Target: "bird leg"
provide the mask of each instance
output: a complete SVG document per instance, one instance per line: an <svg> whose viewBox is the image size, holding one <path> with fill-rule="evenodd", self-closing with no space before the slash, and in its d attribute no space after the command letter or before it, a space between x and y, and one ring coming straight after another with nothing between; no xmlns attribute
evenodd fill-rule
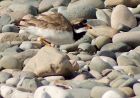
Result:
<svg viewBox="0 0 140 98"><path fill-rule="evenodd" d="M47 41L46 38L40 37L38 39L39 43L40 41L42 45L44 45L48 46L53 47L50 42Z"/></svg>

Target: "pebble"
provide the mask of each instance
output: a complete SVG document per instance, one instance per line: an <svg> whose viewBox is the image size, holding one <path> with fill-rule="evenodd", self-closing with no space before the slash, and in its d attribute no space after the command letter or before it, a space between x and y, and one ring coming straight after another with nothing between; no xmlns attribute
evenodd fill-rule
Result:
<svg viewBox="0 0 140 98"><path fill-rule="evenodd" d="M104 2L106 7L111 7L116 6L120 4L121 4L132 7L136 7L140 2L140 1L136 0L131 0L127 1L123 0L114 1L110 0L105 0L105 2Z"/></svg>
<svg viewBox="0 0 140 98"><path fill-rule="evenodd" d="M2 32L14 32L18 33L19 31L19 29L16 25L12 24L6 24L8 25L4 25L2 28Z"/></svg>
<svg viewBox="0 0 140 98"><path fill-rule="evenodd" d="M4 56L0 61L0 67L10 69L22 69L22 67L18 60L14 57L12 56Z"/></svg>
<svg viewBox="0 0 140 98"><path fill-rule="evenodd" d="M122 25L129 26L127 27L133 28L137 26L137 22L135 17L134 16L125 5L117 5L114 9L111 16L111 24L112 28L114 28L118 30L119 30L119 26ZM127 20L126 18L127 16Z"/></svg>
<svg viewBox="0 0 140 98"><path fill-rule="evenodd" d="M70 2L70 0L42 0L40 4L39 5L39 12L43 12L49 10L51 8L61 6L67 6Z"/></svg>
<svg viewBox="0 0 140 98"><path fill-rule="evenodd" d="M106 24L110 25L110 17L103 11L105 10L97 9L96 14L97 19L104 21Z"/></svg>
<svg viewBox="0 0 140 98"><path fill-rule="evenodd" d="M8 73L4 72L0 72L0 83L5 83L6 81L7 80L12 77L12 75Z"/></svg>
<svg viewBox="0 0 140 98"><path fill-rule="evenodd" d="M19 98L20 95L20 98L33 98L34 94L29 92L25 92L17 90L16 90L12 93L11 98Z"/></svg>
<svg viewBox="0 0 140 98"><path fill-rule="evenodd" d="M101 51L105 51L118 52L125 52L131 50L131 47L128 45L124 43L120 42L115 42L113 43L109 43L105 45L101 48Z"/></svg>
<svg viewBox="0 0 140 98"><path fill-rule="evenodd" d="M36 49L41 48L41 44L37 42L27 41L23 41L25 42L21 42L23 43L18 47L23 50Z"/></svg>
<svg viewBox="0 0 140 98"><path fill-rule="evenodd" d="M104 26L108 26L109 25L104 22L104 21L97 19L87 19L87 24L91 25L92 26L102 26L100 25Z"/></svg>
<svg viewBox="0 0 140 98"><path fill-rule="evenodd" d="M62 76L50 76L43 78L49 82L60 80L64 80L66 79Z"/></svg>
<svg viewBox="0 0 140 98"><path fill-rule="evenodd" d="M1 43L0 46L0 52L2 52L8 48L12 47L11 46L10 44L6 43Z"/></svg>
<svg viewBox="0 0 140 98"><path fill-rule="evenodd" d="M98 86L104 86L106 85L98 82L97 82L93 79L86 79L88 80L79 81L79 83L76 83L76 87L79 88L90 89L90 90L95 87ZM75 82L77 82L76 80Z"/></svg>
<svg viewBox="0 0 140 98"><path fill-rule="evenodd" d="M5 14L1 16L0 19L0 25L2 25L3 26L8 24L11 23L11 17L8 15Z"/></svg>
<svg viewBox="0 0 140 98"><path fill-rule="evenodd" d="M132 88L130 87L119 87L121 88L117 88L124 93L129 97L130 97L134 96L134 92Z"/></svg>
<svg viewBox="0 0 140 98"><path fill-rule="evenodd" d="M127 98L127 96L123 93L120 91L114 90L110 90L106 92L104 93L106 94L103 94L102 98Z"/></svg>
<svg viewBox="0 0 140 98"><path fill-rule="evenodd" d="M101 73L103 70L108 69L112 69L111 65L103 60L101 57L96 56L95 58L94 56L90 63L89 67L92 71L92 69L97 71Z"/></svg>
<svg viewBox="0 0 140 98"><path fill-rule="evenodd" d="M35 73L37 76L41 76L54 75L58 75L58 74L63 76L67 76L74 71L72 66L70 62L69 61L68 56L58 51L58 50L51 47L43 47L33 58L31 58L27 64L23 69L23 71L27 71Z"/></svg>
<svg viewBox="0 0 140 98"><path fill-rule="evenodd" d="M140 31L135 31L131 32L127 32L116 34L117 35L113 36L113 40L112 38L113 42L122 42L127 44L135 48L135 47L139 46L139 37L138 37L140 33L138 32Z"/></svg>
<svg viewBox="0 0 140 98"><path fill-rule="evenodd" d="M69 92L59 87L53 86L43 86L41 87L40 87L35 91L34 98L50 98L48 97L53 98L74 98Z"/></svg>
<svg viewBox="0 0 140 98"><path fill-rule="evenodd" d="M140 88L140 83L137 83L133 85L133 88L135 95L140 96L139 90Z"/></svg>
<svg viewBox="0 0 140 98"><path fill-rule="evenodd" d="M86 52L90 54L94 54L96 52L96 48L89 43L81 43L78 47L79 50L82 51Z"/></svg>
<svg viewBox="0 0 140 98"><path fill-rule="evenodd" d="M90 18L88 19L92 18L95 18L96 8L95 10L96 6L98 8L103 8L104 6L103 2L100 0L94 0L94 3L93 0L77 0L79 1L72 2L68 5L67 10L64 10L59 13L61 13L68 19L70 20L78 18ZM79 10L74 10L77 9Z"/></svg>
<svg viewBox="0 0 140 98"><path fill-rule="evenodd" d="M90 61L91 60L93 56L89 54L84 52L85 53L81 53L77 55L80 59L80 60L85 61Z"/></svg>
<svg viewBox="0 0 140 98"><path fill-rule="evenodd" d="M22 77L17 85L17 89L20 90L27 92L34 92L40 85L41 87L41 82L40 84L38 80L34 78L30 78L24 77L23 79Z"/></svg>
<svg viewBox="0 0 140 98"><path fill-rule="evenodd" d="M98 49L100 49L106 44L111 43L111 39L109 37L105 36L99 36L95 39L95 43Z"/></svg>
<svg viewBox="0 0 140 98"><path fill-rule="evenodd" d="M90 93L90 97L95 98L102 98L102 97L105 93L106 92L110 90L112 90L112 88L105 86L96 86L94 87L93 87Z"/></svg>
<svg viewBox="0 0 140 98"><path fill-rule="evenodd" d="M90 90L89 89L75 88L73 89L69 89L68 92L72 94L74 98L90 98Z"/></svg>
<svg viewBox="0 0 140 98"><path fill-rule="evenodd" d="M23 36L17 33L11 32L7 32L5 33L1 33L0 36L0 43L8 42L15 41L25 41L29 39L25 36Z"/></svg>
<svg viewBox="0 0 140 98"><path fill-rule="evenodd" d="M8 78L10 79L6 80L6 84L11 86L16 87L18 83L20 80L21 79L17 78L13 77L14 78Z"/></svg>
<svg viewBox="0 0 140 98"><path fill-rule="evenodd" d="M6 98L7 97L11 97L13 93L16 89L16 88L4 85L0 87L1 95L2 97Z"/></svg>
<svg viewBox="0 0 140 98"><path fill-rule="evenodd" d="M135 82L136 84L137 80L133 78L131 78L127 76L119 76L119 77L112 81L110 84L111 87L116 87L114 88L119 87L131 87Z"/></svg>
<svg viewBox="0 0 140 98"><path fill-rule="evenodd" d="M92 35L97 37L100 36L106 36L112 38L117 32L118 34L117 30L112 28L108 26L97 26L92 29L89 29L87 32Z"/></svg>
<svg viewBox="0 0 140 98"><path fill-rule="evenodd" d="M97 54L95 55L100 56L104 56L112 58L113 58L115 61L116 57L115 53L114 53L110 51L97 51Z"/></svg>

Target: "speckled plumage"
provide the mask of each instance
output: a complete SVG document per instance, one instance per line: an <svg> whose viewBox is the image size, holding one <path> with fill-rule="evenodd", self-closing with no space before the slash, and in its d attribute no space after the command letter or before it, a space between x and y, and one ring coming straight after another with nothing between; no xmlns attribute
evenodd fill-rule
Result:
<svg viewBox="0 0 140 98"><path fill-rule="evenodd" d="M69 21L66 19L65 18L62 14L56 13L50 13L46 15L41 15L37 17L32 18L29 20L24 20L26 28L26 31L30 33L44 38L48 41L54 44L58 45L65 44L69 44L74 42L73 33L73 29Z"/></svg>

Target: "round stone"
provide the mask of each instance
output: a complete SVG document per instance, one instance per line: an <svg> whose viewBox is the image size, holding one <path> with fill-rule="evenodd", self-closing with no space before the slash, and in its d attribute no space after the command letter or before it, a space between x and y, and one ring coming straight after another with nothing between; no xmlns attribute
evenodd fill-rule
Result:
<svg viewBox="0 0 140 98"><path fill-rule="evenodd" d="M103 94L102 98L127 98L127 96L122 92L118 90L119 91L115 90L110 90L108 91L104 94Z"/></svg>
<svg viewBox="0 0 140 98"><path fill-rule="evenodd" d="M119 52L125 52L130 50L132 48L130 46L124 43L120 42L113 42L115 43L111 43L104 45L101 49L101 51L106 51Z"/></svg>
<svg viewBox="0 0 140 98"><path fill-rule="evenodd" d="M7 80L12 77L12 75L6 72L0 72L0 83L5 83L6 81Z"/></svg>
<svg viewBox="0 0 140 98"><path fill-rule="evenodd" d="M41 87L40 87L36 90L34 94L34 98L50 98L48 97L53 98L73 98L73 96L67 91L59 87L53 86L43 86Z"/></svg>
<svg viewBox="0 0 140 98"><path fill-rule="evenodd" d="M19 29L16 25L12 24L6 24L8 25L4 25L2 29L2 32L17 32L18 34L19 30Z"/></svg>
<svg viewBox="0 0 140 98"><path fill-rule="evenodd" d="M7 80L6 79L6 84L11 86L15 86L16 87L18 83L20 80L21 79L15 78L11 78Z"/></svg>
<svg viewBox="0 0 140 98"><path fill-rule="evenodd" d="M140 96L139 89L140 91L140 83L135 83L137 84L134 84L133 88L135 95Z"/></svg>
<svg viewBox="0 0 140 98"><path fill-rule="evenodd" d="M11 69L21 69L22 68L20 63L19 62L15 57L11 56L4 56L0 61L0 66L4 68Z"/></svg>
<svg viewBox="0 0 140 98"><path fill-rule="evenodd" d="M114 9L111 16L111 24L112 28L114 28L118 30L120 29L120 25L124 25L129 27L132 28L136 27L137 26L137 22L135 17L134 16L125 5L117 5Z"/></svg>
<svg viewBox="0 0 140 98"><path fill-rule="evenodd" d="M89 65L89 66L91 70L92 70L92 69L97 71L101 73L103 70L108 69L112 69L111 65L103 60L102 59L101 57L96 56L95 58L94 56Z"/></svg>
<svg viewBox="0 0 140 98"><path fill-rule="evenodd" d="M103 46L108 43L111 43L111 39L109 37L105 36L100 36L95 39L95 43L98 49L99 49Z"/></svg>

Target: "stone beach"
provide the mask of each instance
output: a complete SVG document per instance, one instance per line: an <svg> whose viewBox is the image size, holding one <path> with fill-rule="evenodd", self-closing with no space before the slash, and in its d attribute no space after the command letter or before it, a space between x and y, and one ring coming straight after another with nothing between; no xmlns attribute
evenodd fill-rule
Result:
<svg viewBox="0 0 140 98"><path fill-rule="evenodd" d="M140 0L0 0L0 98L140 98Z"/></svg>

